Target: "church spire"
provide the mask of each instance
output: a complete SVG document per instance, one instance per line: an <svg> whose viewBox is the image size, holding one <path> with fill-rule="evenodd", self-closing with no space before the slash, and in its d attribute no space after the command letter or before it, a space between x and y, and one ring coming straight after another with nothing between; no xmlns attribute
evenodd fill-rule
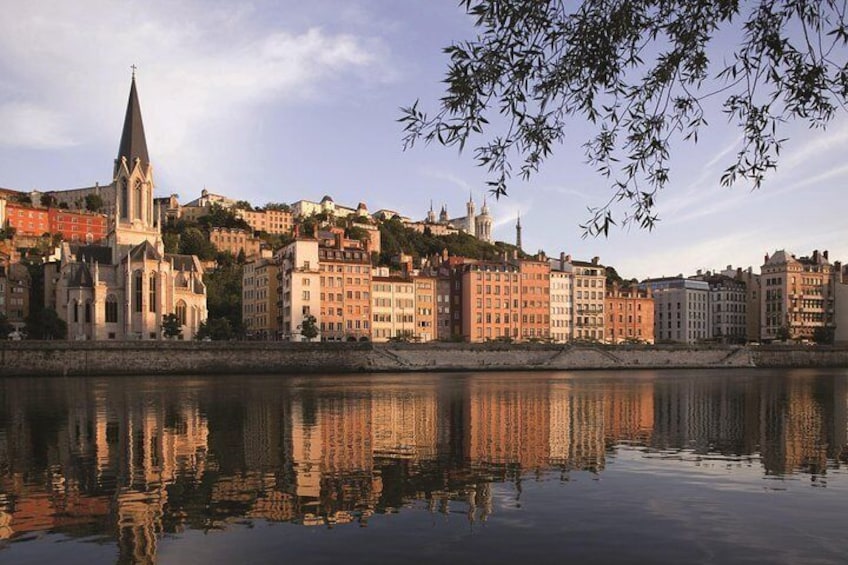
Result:
<svg viewBox="0 0 848 565"><path fill-rule="evenodd" d="M128 168L131 172L136 158L138 158L143 166L149 165L149 159L141 113L136 86L135 75L135 67L133 73L125 118L116 165L116 171L122 158L126 158Z"/></svg>

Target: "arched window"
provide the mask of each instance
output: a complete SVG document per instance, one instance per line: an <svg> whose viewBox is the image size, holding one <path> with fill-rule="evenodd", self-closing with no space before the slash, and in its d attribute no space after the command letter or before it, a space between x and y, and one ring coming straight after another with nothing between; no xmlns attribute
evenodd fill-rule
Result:
<svg viewBox="0 0 848 565"><path fill-rule="evenodd" d="M128 219L129 215L128 206L129 206L128 187L127 180L123 179L121 183L120 192L120 215L122 219Z"/></svg>
<svg viewBox="0 0 848 565"><path fill-rule="evenodd" d="M116 297L113 295L108 295L105 304L105 323L117 323L118 319L118 305Z"/></svg>
<svg viewBox="0 0 848 565"><path fill-rule="evenodd" d="M84 309L84 322L89 325L92 321L92 305L90 300L85 302Z"/></svg>
<svg viewBox="0 0 848 565"><path fill-rule="evenodd" d="M75 299L71 301L72 317L74 323L78 323L79 321L79 315L78 304L76 300Z"/></svg>
<svg viewBox="0 0 848 565"><path fill-rule="evenodd" d="M157 284L156 273L151 273L149 279L149 312L156 312L157 298Z"/></svg>
<svg viewBox="0 0 848 565"><path fill-rule="evenodd" d="M138 219L142 219L143 206L142 189L142 185L141 181L136 181L134 189L134 194L135 198L134 205L134 212L133 217Z"/></svg>
<svg viewBox="0 0 848 565"><path fill-rule="evenodd" d="M181 325L186 325L187 313L187 307L186 303L181 299L176 305L175 313Z"/></svg>
<svg viewBox="0 0 848 565"><path fill-rule="evenodd" d="M143 288L142 289L143 277L141 270L134 272L133 283L133 312L142 312L142 308Z"/></svg>

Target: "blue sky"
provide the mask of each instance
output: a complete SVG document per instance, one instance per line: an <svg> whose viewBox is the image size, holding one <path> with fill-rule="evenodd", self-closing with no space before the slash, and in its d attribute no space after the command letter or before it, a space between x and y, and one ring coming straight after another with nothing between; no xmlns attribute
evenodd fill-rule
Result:
<svg viewBox="0 0 848 565"><path fill-rule="evenodd" d="M471 21L452 0L328 0L231 3L195 0L176 0L126 4L103 0L7 2L0 24L0 186L22 190L71 188L109 182L120 136L132 64L136 64L139 93L159 196L175 193L186 203L204 188L257 204L332 196L339 204L367 203L369 209L392 208L421 219L430 205L446 204L452 216L462 215L470 191L480 207L485 191L486 172L474 166L471 154L429 145L402 152L399 110L419 97L424 108L435 109L446 63L442 47L473 34ZM618 228L606 239L582 239L579 224L587 219L586 208L607 201L607 182L584 163L581 145L592 133L583 122L573 122L565 144L530 183L513 182L509 198L489 202L495 221L494 238L514 242L515 215L521 213L525 251L567 252L582 260L597 256L625 276L641 278L741 266L759 270L764 254L783 248L800 255L828 248L832 260L848 260L848 233L842 209L848 170L844 155L848 139L848 121L841 115L822 132L791 124L779 168L757 192L741 183L729 189L720 187L719 177L737 148L738 134L720 114L713 114L697 145L680 142L673 147L672 180L658 200L661 220L653 232Z"/></svg>

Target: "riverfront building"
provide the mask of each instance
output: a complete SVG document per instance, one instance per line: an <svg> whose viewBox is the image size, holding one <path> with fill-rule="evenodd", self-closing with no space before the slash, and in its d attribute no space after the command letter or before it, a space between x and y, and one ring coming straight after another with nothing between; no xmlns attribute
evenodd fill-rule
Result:
<svg viewBox="0 0 848 565"><path fill-rule="evenodd" d="M591 341L603 341L605 337L604 306L605 300L606 272L605 267L599 263L599 257L594 257L590 262L578 261L570 261L574 278L572 287L574 292L573 307L573 339Z"/></svg>
<svg viewBox="0 0 848 565"><path fill-rule="evenodd" d="M573 283L574 279L570 256L562 253L559 259L550 259L550 336L553 342L564 343L568 342L572 339L574 322L573 315Z"/></svg>
<svg viewBox="0 0 848 565"><path fill-rule="evenodd" d="M278 266L277 307L277 338L294 341L310 341L302 333L304 322L314 316L320 330L314 341L322 340L325 329L325 310L329 311L330 303L336 304L336 296L341 300L342 294L336 294L336 281L342 278L324 273L327 266L320 264L318 239L305 237L299 238L276 253L274 259ZM331 292L333 300L329 300Z"/></svg>
<svg viewBox="0 0 848 565"><path fill-rule="evenodd" d="M623 343L654 343L654 303L651 291L647 289L641 290L633 286L626 286L613 285L607 289L605 301L606 331L606 343L616 344Z"/></svg>
<svg viewBox="0 0 848 565"><path fill-rule="evenodd" d="M839 263L831 264L828 259L828 251L814 251L811 256L798 258L782 249L770 256L766 255L761 270L762 291L761 296L762 325L760 334L762 340L787 339L813 339L817 329L834 331L835 323L835 287L841 267Z"/></svg>
<svg viewBox="0 0 848 565"><path fill-rule="evenodd" d="M654 334L656 341L675 342L693 344L710 337L709 300L709 284L704 281L689 279L680 276L668 278L647 279L638 285L641 290L650 290L653 296L655 317L654 326Z"/></svg>

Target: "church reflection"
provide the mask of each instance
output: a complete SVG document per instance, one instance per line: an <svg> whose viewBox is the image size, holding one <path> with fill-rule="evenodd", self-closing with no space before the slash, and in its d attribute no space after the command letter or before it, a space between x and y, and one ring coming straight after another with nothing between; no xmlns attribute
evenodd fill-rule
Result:
<svg viewBox="0 0 848 565"><path fill-rule="evenodd" d="M116 541L121 562L154 562L162 533L225 528L234 521L263 520L329 527L350 523L367 526L370 516L414 507L433 512L463 512L471 522L485 521L493 512L493 485L531 480L555 480L574 472L604 473L608 461L623 449L633 449L687 464L703 459L747 460L765 476L805 473L820 481L848 459L845 378L798 371L765 376L753 374L677 378L671 374L638 374L631 378L596 378L570 375L512 374L220 379L8 379L0 383L0 539L13 540L44 531Z"/></svg>

